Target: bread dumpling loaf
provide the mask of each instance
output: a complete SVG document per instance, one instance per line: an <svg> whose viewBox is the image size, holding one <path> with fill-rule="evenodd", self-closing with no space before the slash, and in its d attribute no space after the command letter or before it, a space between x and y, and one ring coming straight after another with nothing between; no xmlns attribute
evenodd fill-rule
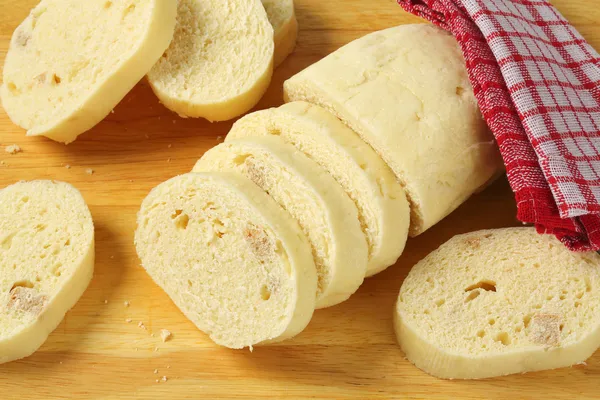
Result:
<svg viewBox="0 0 600 400"><path fill-rule="evenodd" d="M17 183L0 190L0 364L29 356L45 342L48 336L60 323L68 310L72 308L84 292L92 278L94 265L94 229L91 215L80 193L69 184L51 181L33 181Z"/></svg>
<svg viewBox="0 0 600 400"><path fill-rule="evenodd" d="M135 245L143 266L155 282L164 290L187 317L216 343L231 348L240 348L288 339L302 331L311 319L315 307L316 271L307 240L292 217L251 181L238 174L216 173L190 173L173 178L154 188L143 202L138 215L138 225L135 235Z"/></svg>
<svg viewBox="0 0 600 400"><path fill-rule="evenodd" d="M317 299L317 308L329 307L348 299L358 288L364 280L368 255L366 240L360 226L356 207L338 183L324 170L293 146L276 137L256 137L231 140L217 146L205 153L195 166L193 171L234 171L245 175L265 191L280 205L296 219L310 242L318 276Z"/></svg>
<svg viewBox="0 0 600 400"><path fill-rule="evenodd" d="M274 67L279 66L292 52L296 44L298 33L298 23L295 15L294 4L294 0L261 0L274 31Z"/></svg>
<svg viewBox="0 0 600 400"><path fill-rule="evenodd" d="M482 231L456 236L421 261L412 269L401 288L395 314L395 327L398 340L408 359L419 368L436 377L468 379L482 378L570 366L585 361L600 345L600 256L595 253L571 253L553 236L537 234L534 228L509 228Z"/></svg>
<svg viewBox="0 0 600 400"><path fill-rule="evenodd" d="M58 142L69 143L101 121L152 67L167 48L173 36L176 18L176 1L169 0L42 0L14 32L6 58L3 74L3 84L0 90L2 105L13 122L27 130L28 136L45 136Z"/></svg>
<svg viewBox="0 0 600 400"><path fill-rule="evenodd" d="M481 187L497 176L503 167L496 144L479 111L458 44L450 34L429 24L401 25L369 34L350 43L286 81L283 88L286 101L302 100L322 106L340 118L363 138L389 165L405 188L411 207L411 235L415 236L425 231L449 214Z"/></svg>
<svg viewBox="0 0 600 400"><path fill-rule="evenodd" d="M293 145L326 170L339 183L354 202L358 210L359 219L369 247L369 259L366 276L371 276L394 264L403 251L407 238L409 222L409 207L403 190L393 173L381 158L354 132L333 115L322 108L305 102L291 102L280 107L255 112L247 115L236 122L227 136L226 143L235 138L261 136L276 136Z"/></svg>
<svg viewBox="0 0 600 400"><path fill-rule="evenodd" d="M179 0L177 22L174 38L164 55L148 73L148 80L154 92L166 107L184 117L202 117L212 121L228 120L243 114L256 105L265 92L272 78L274 49L273 29L260 0Z"/></svg>

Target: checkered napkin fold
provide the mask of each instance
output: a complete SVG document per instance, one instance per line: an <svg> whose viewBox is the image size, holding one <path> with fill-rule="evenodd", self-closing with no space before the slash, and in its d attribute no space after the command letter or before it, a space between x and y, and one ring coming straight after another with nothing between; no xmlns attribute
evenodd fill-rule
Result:
<svg viewBox="0 0 600 400"><path fill-rule="evenodd" d="M462 48L471 82L482 113L497 141L507 170L508 179L516 198L519 221L535 224L539 233L553 233L571 250L585 251L600 250L600 56L551 4L544 0L397 0L404 9L426 19L453 34Z"/></svg>

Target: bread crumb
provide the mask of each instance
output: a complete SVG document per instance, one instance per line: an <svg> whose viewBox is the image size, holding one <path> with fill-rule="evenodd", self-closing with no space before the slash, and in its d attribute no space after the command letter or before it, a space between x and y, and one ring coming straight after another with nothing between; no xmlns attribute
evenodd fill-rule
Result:
<svg viewBox="0 0 600 400"><path fill-rule="evenodd" d="M166 329L161 329L160 334L162 341L165 342L169 340L170 339L172 335L170 331Z"/></svg>
<svg viewBox="0 0 600 400"><path fill-rule="evenodd" d="M149 136L150 135L146 134L144 135L146 139L149 139Z"/></svg>
<svg viewBox="0 0 600 400"><path fill-rule="evenodd" d="M89 168L85 170L85 173L89 175L92 175L95 171L93 169Z"/></svg>
<svg viewBox="0 0 600 400"><path fill-rule="evenodd" d="M66 169L70 169L72 167L68 164L66 164L65 167Z"/></svg>
<svg viewBox="0 0 600 400"><path fill-rule="evenodd" d="M166 368L169 369L170 369L170 365L167 365Z"/></svg>
<svg viewBox="0 0 600 400"><path fill-rule="evenodd" d="M217 141L221 142L223 140L223 136L217 136Z"/></svg>
<svg viewBox="0 0 600 400"><path fill-rule="evenodd" d="M169 143L168 148L171 148L172 146L172 144L170 144Z"/></svg>
<svg viewBox="0 0 600 400"><path fill-rule="evenodd" d="M143 322L141 320L138 324L138 327L143 329L146 330L146 328Z"/></svg>
<svg viewBox="0 0 600 400"><path fill-rule="evenodd" d="M125 307L129 307L130 306L130 302L128 301L124 301L124 305Z"/></svg>
<svg viewBox="0 0 600 400"><path fill-rule="evenodd" d="M171 162L171 158L168 158L167 161L169 164Z"/></svg>
<svg viewBox="0 0 600 400"><path fill-rule="evenodd" d="M113 115L115 113L114 109L112 109L111 112Z"/></svg>
<svg viewBox="0 0 600 400"><path fill-rule="evenodd" d="M132 319L131 318L127 318L126 321L127 323L131 323L132 321Z"/></svg>
<svg viewBox="0 0 600 400"><path fill-rule="evenodd" d="M159 379L156 379L156 383L159 383Z"/></svg>
<svg viewBox="0 0 600 400"><path fill-rule="evenodd" d="M19 145L14 144L12 145L6 146L5 149L6 152L13 155L18 153L22 152L22 150Z"/></svg>
<svg viewBox="0 0 600 400"><path fill-rule="evenodd" d="M133 182L133 179L130 179L129 181L130 183Z"/></svg>
<svg viewBox="0 0 600 400"><path fill-rule="evenodd" d="M167 376L163 376L161 379L162 382L167 382L168 379Z"/></svg>
<svg viewBox="0 0 600 400"><path fill-rule="evenodd" d="M137 346L135 349L136 353L138 350Z"/></svg>
<svg viewBox="0 0 600 400"><path fill-rule="evenodd" d="M173 120L173 124L176 124L176 120Z"/></svg>
<svg viewBox="0 0 600 400"><path fill-rule="evenodd" d="M156 374L158 374L158 369L155 369L153 373Z"/></svg>
<svg viewBox="0 0 600 400"><path fill-rule="evenodd" d="M64 363L61 361L58 363L62 365Z"/></svg>
<svg viewBox="0 0 600 400"><path fill-rule="evenodd" d="M154 349L154 352L158 352L159 350L158 346L157 348L156 346Z"/></svg>
<svg viewBox="0 0 600 400"><path fill-rule="evenodd" d="M104 304L108 304L108 300L104 300Z"/></svg>
<svg viewBox="0 0 600 400"><path fill-rule="evenodd" d="M156 335L153 333L151 333L150 336L153 337Z"/></svg>

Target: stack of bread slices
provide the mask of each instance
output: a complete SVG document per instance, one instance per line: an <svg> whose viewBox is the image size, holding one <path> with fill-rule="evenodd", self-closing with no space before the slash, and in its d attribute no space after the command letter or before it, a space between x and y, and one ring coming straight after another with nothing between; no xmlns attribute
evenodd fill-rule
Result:
<svg viewBox="0 0 600 400"><path fill-rule="evenodd" d="M80 0L42 0L14 32L6 58L0 95L2 105L13 122L25 129L30 136L45 136L58 142L69 143L101 121L145 75L162 104L183 117L202 117L212 121L228 120L243 114L257 104L269 85L274 67L280 64L292 51L296 43L297 31L293 0L221 0L85 0L85 7Z"/></svg>
<svg viewBox="0 0 600 400"><path fill-rule="evenodd" d="M346 46L284 83L288 105L252 113L237 121L223 143L205 153L190 173L172 179L156 187L144 202L139 213L135 244L145 269L194 323L220 345L238 348L286 339L304 329L315 309L333 306L348 299L366 279L394 264L402 253L408 236L416 236L435 224L502 172L502 165L493 139L478 110L458 46L452 37L431 25L406 25L370 34Z"/></svg>

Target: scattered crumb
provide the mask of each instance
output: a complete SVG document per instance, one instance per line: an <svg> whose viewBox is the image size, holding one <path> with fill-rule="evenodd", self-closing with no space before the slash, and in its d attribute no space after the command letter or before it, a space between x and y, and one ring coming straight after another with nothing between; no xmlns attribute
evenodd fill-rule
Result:
<svg viewBox="0 0 600 400"><path fill-rule="evenodd" d="M173 124L176 124L176 120L173 120Z"/></svg>
<svg viewBox="0 0 600 400"><path fill-rule="evenodd" d="M129 182L133 182L133 179L130 179Z"/></svg>
<svg viewBox="0 0 600 400"><path fill-rule="evenodd" d="M217 141L221 142L223 140L223 136L217 136Z"/></svg>
<svg viewBox="0 0 600 400"><path fill-rule="evenodd" d="M149 136L150 135L146 134L144 135L146 139L149 139Z"/></svg>
<svg viewBox="0 0 600 400"><path fill-rule="evenodd" d="M146 328L143 322L141 320L138 324L138 327L143 329L146 330Z"/></svg>
<svg viewBox="0 0 600 400"><path fill-rule="evenodd" d="M161 379L162 382L167 382L168 378L165 376L164 375Z"/></svg>
<svg viewBox="0 0 600 400"><path fill-rule="evenodd" d="M5 163L6 162L2 160L1 162L0 160L0 165L4 165Z"/></svg>
<svg viewBox="0 0 600 400"><path fill-rule="evenodd" d="M159 383L159 379L156 379L156 383Z"/></svg>
<svg viewBox="0 0 600 400"><path fill-rule="evenodd" d="M151 333L150 336L153 337L156 335L153 333Z"/></svg>
<svg viewBox="0 0 600 400"><path fill-rule="evenodd" d="M89 168L85 170L85 173L89 175L92 175L94 172L94 170L90 168Z"/></svg>
<svg viewBox="0 0 600 400"><path fill-rule="evenodd" d="M104 300L104 304L108 304L108 300Z"/></svg>
<svg viewBox="0 0 600 400"><path fill-rule="evenodd" d="M64 363L61 361L58 363L62 365Z"/></svg>
<svg viewBox="0 0 600 400"><path fill-rule="evenodd" d="M165 342L169 340L170 339L172 335L170 331L166 329L161 329L160 334L162 341Z"/></svg>
<svg viewBox="0 0 600 400"><path fill-rule="evenodd" d="M172 144L170 144L169 143L168 148L171 148L172 146Z"/></svg>
<svg viewBox="0 0 600 400"><path fill-rule="evenodd" d="M169 369L170 369L170 365L167 365L166 368Z"/></svg>
<svg viewBox="0 0 600 400"><path fill-rule="evenodd" d="M155 369L154 372L154 374L158 374L158 369Z"/></svg>
<svg viewBox="0 0 600 400"><path fill-rule="evenodd" d="M130 306L130 302L129 301L125 301L124 304L125 307L129 307Z"/></svg>
<svg viewBox="0 0 600 400"><path fill-rule="evenodd" d="M131 318L127 318L126 321L127 323L131 323L132 321L132 319Z"/></svg>
<svg viewBox="0 0 600 400"><path fill-rule="evenodd" d="M159 348L157 347L155 347L154 352L158 352L159 350Z"/></svg>
<svg viewBox="0 0 600 400"><path fill-rule="evenodd" d="M114 255L112 255L111 254L110 259L114 259Z"/></svg>
<svg viewBox="0 0 600 400"><path fill-rule="evenodd" d="M65 167L66 169L70 169L72 167L68 164L66 164Z"/></svg>
<svg viewBox="0 0 600 400"><path fill-rule="evenodd" d="M135 349L136 353L138 350L137 346Z"/></svg>
<svg viewBox="0 0 600 400"><path fill-rule="evenodd" d="M14 144L12 145L6 146L5 149L6 152L13 155L18 153L23 151L22 150L19 145Z"/></svg>
<svg viewBox="0 0 600 400"><path fill-rule="evenodd" d="M171 158L168 158L167 161L169 164L171 162Z"/></svg>
<svg viewBox="0 0 600 400"><path fill-rule="evenodd" d="M115 113L114 109L112 109L111 112L113 115Z"/></svg>

